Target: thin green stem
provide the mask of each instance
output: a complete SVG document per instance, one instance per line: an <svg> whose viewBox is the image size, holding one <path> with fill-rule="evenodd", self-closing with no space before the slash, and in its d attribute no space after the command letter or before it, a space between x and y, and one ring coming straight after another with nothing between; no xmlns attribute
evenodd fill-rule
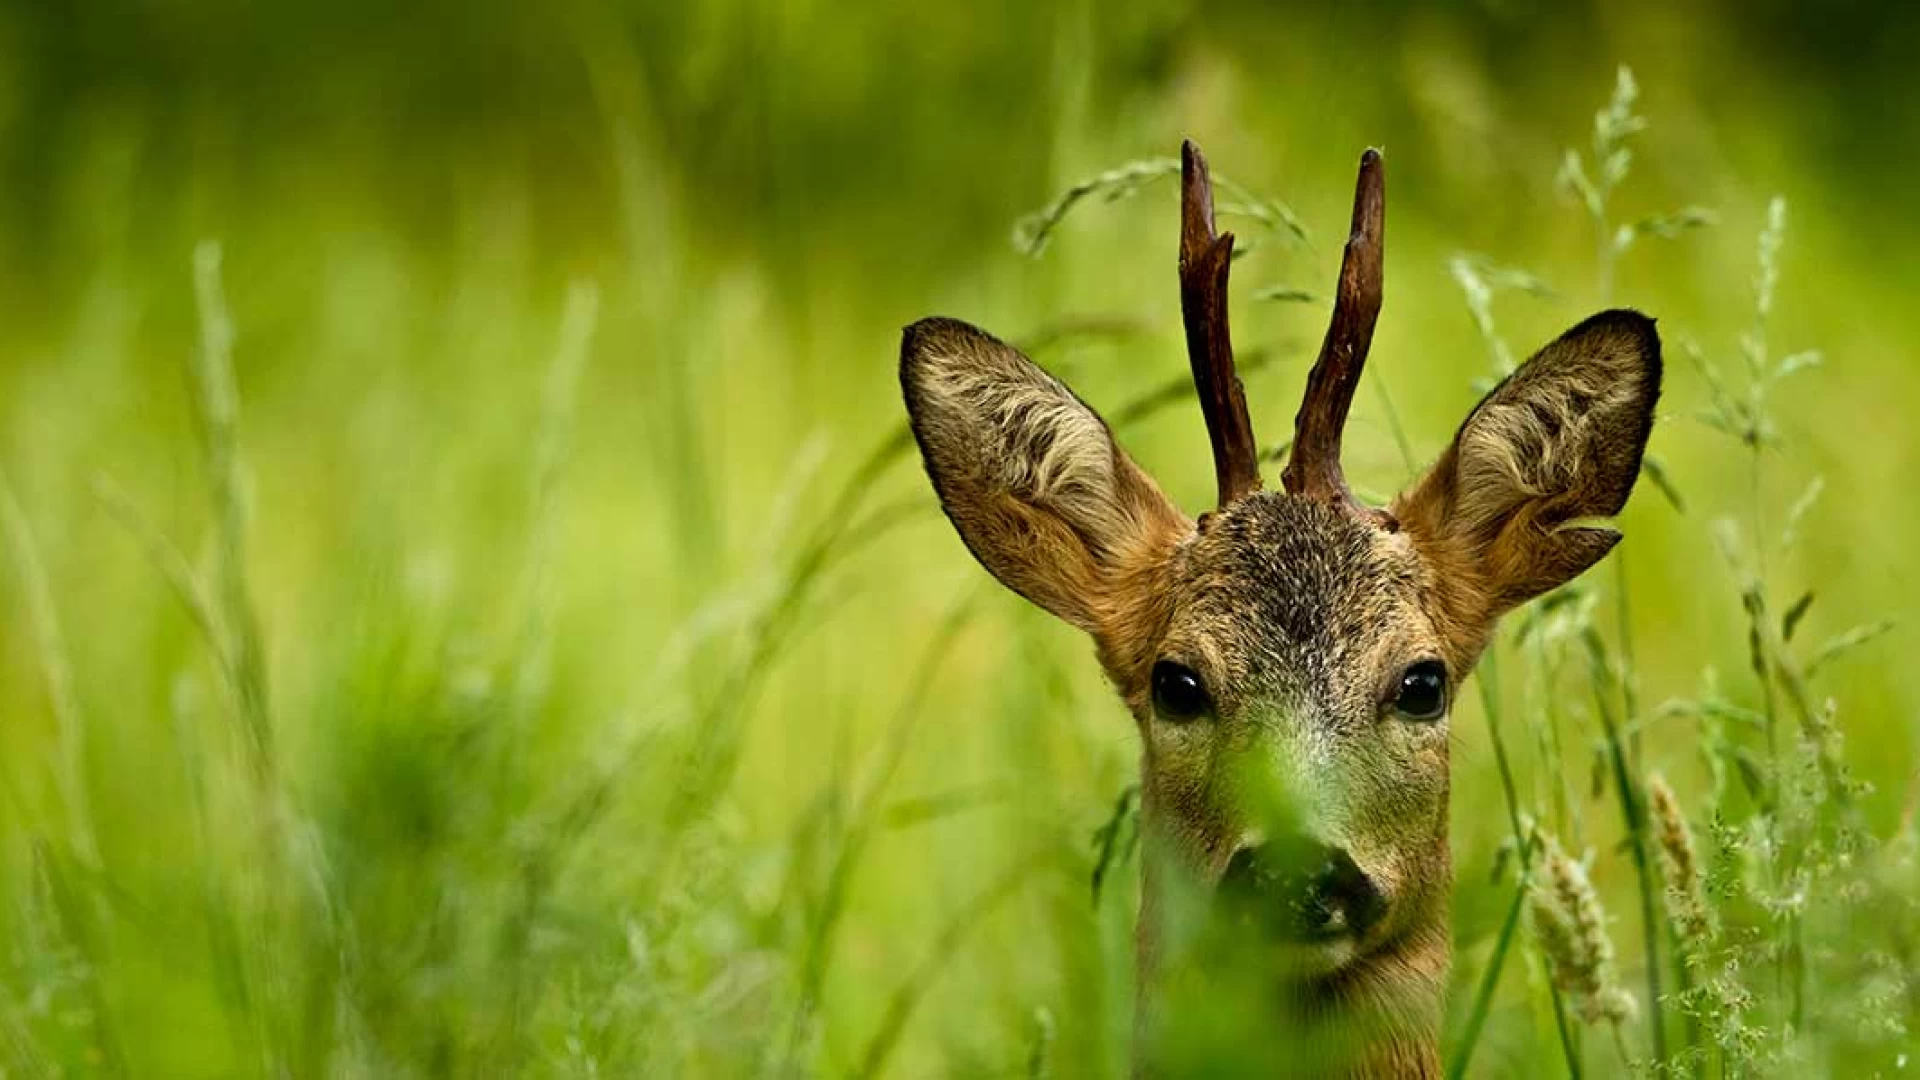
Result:
<svg viewBox="0 0 1920 1080"><path fill-rule="evenodd" d="M192 385L203 448L203 463L215 513L219 553L217 586L233 688L248 741L250 761L263 790L270 790L275 762L262 635L246 577L247 494L238 437L238 396L232 362L233 327L221 282L222 248L212 241L201 243L194 253L194 279L201 335L199 348L195 350Z"/></svg>
<svg viewBox="0 0 1920 1080"><path fill-rule="evenodd" d="M1562 998L1555 986L1551 998L1553 1013L1563 1055L1571 1080L1581 1080L1583 1074L1578 1047L1576 1046L1572 1029L1567 1016Z"/></svg>
<svg viewBox="0 0 1920 1080"><path fill-rule="evenodd" d="M1620 683L1623 722L1629 726L1628 748L1631 762L1637 776L1643 765L1637 687L1637 667L1635 657L1631 602L1627 559L1624 551L1616 550L1612 556L1614 566L1616 601L1616 625L1619 655L1618 676Z"/></svg>
<svg viewBox="0 0 1920 1080"><path fill-rule="evenodd" d="M927 956L912 969L890 997L877 1030L870 1040L860 1064L853 1075L861 1080L869 1080L882 1075L908 1021L924 994L965 940L999 905L1016 891L1042 863L1039 855L1029 855L1016 862L954 914L935 940Z"/></svg>
<svg viewBox="0 0 1920 1080"><path fill-rule="evenodd" d="M1614 1022L1609 1025L1612 1035L1612 1040L1621 1064L1624 1073L1632 1074L1632 1063L1619 1022Z"/></svg>
<svg viewBox="0 0 1920 1080"><path fill-rule="evenodd" d="M89 905L81 894L59 852L43 838L35 836L30 850L46 888L46 894L64 942L77 953L80 963L79 988L86 1002L86 1021L92 1035L92 1049L99 1057L97 1071L108 1076L131 1076L123 1048L112 1024L112 1001L102 973L104 946L99 918L88 915Z"/></svg>
<svg viewBox="0 0 1920 1080"><path fill-rule="evenodd" d="M845 826L809 932L801 966L801 993L789 1027L786 1058L790 1066L796 1061L819 999L840 922L845 913L853 878L880 819L881 799L904 757L908 739L938 671L959 634L974 613L974 592L969 591L942 620L919 662L893 718L870 775Z"/></svg>
<svg viewBox="0 0 1920 1080"><path fill-rule="evenodd" d="M1456 1048L1448 1073L1451 1078L1464 1075L1480 1036L1507 957L1529 884L1532 850L1521 815L1519 799L1501 729L1501 710L1499 692L1498 642L1488 645L1477 681L1494 751L1520 868L1514 901L1482 977L1460 1046ZM1577 1079L1581 1074L1577 1050L1573 1043L1559 989L1549 980L1548 986L1556 1025L1570 1074Z"/></svg>
<svg viewBox="0 0 1920 1080"><path fill-rule="evenodd" d="M1771 620L1767 586L1766 523L1764 503L1764 449L1760 435L1763 399L1756 374L1749 434L1749 510L1753 532L1754 570L1743 601L1750 619L1750 663L1760 690L1769 770L1766 787L1769 812L1763 818L1771 850L1782 854L1780 827L1785 797L1778 704L1770 657ZM1776 991L1789 1001L1791 1025L1783 1025L1782 1039L1784 1044L1790 1031L1800 1029L1804 1016L1804 979L1797 974L1801 937L1798 912L1790 910L1784 912L1786 947L1776 951L1774 969ZM1777 894L1787 874L1778 857L1767 861L1770 886ZM1757 319L1754 348L1764 350L1764 322Z"/></svg>
<svg viewBox="0 0 1920 1080"><path fill-rule="evenodd" d="M1661 924L1658 917L1656 871L1649 856L1645 817L1608 691L1603 646L1591 629L1585 636L1594 673L1594 699L1601 723L1634 863L1640 899L1648 999L1649 1036L1656 1066L1668 1061L1662 1008L1662 981L1659 942Z"/></svg>
<svg viewBox="0 0 1920 1080"><path fill-rule="evenodd" d="M1613 300L1614 288L1615 252L1612 229L1607 217L1603 200L1594 218L1596 242L1597 288L1602 308L1611 307Z"/></svg>
<svg viewBox="0 0 1920 1080"><path fill-rule="evenodd" d="M1561 734L1562 712L1558 694L1548 692L1540 706L1546 721L1539 726L1541 750L1546 762L1543 772L1550 787L1549 793L1555 833L1564 836L1578 836L1581 831L1577 808L1567 794L1565 760ZM1535 668L1543 678L1550 677L1551 670L1543 635L1536 634L1532 636Z"/></svg>
<svg viewBox="0 0 1920 1080"><path fill-rule="evenodd" d="M1460 1043L1448 1065L1446 1074L1449 1080L1456 1080L1464 1076L1490 1010L1492 1000L1518 926L1528 887L1528 880L1523 874L1517 883L1513 898L1480 981Z"/></svg>
<svg viewBox="0 0 1920 1080"><path fill-rule="evenodd" d="M1523 866L1527 865L1529 850L1520 815L1519 801L1509 758L1501 732L1501 711L1498 690L1498 646L1496 642L1489 645L1481 664L1482 670L1478 680L1478 687L1500 778L1514 841Z"/></svg>
<svg viewBox="0 0 1920 1080"><path fill-rule="evenodd" d="M69 840L81 866L97 870L100 861L90 795L86 780L87 730L74 685L73 671L53 594L34 534L4 475L0 473L0 530L6 534L26 601L28 619L57 732L59 747L57 784L69 818Z"/></svg>
<svg viewBox="0 0 1920 1080"><path fill-rule="evenodd" d="M1528 850L1519 811L1518 797L1499 722L1497 643L1488 646L1477 683L1501 781L1514 841L1523 867L1513 901L1482 976L1462 1038L1448 1067L1448 1077L1458 1077L1464 1074L1484 1025L1520 915L1527 889L1526 863Z"/></svg>
<svg viewBox="0 0 1920 1080"><path fill-rule="evenodd" d="M1747 602L1753 623L1752 664L1762 695L1764 726L1770 770L1769 797L1777 813L1779 803L1780 752L1776 703L1767 667L1763 643L1766 621L1766 578L1765 529L1762 493L1763 454L1757 440L1750 440L1750 511L1754 538L1755 566Z"/></svg>
<svg viewBox="0 0 1920 1080"><path fill-rule="evenodd" d="M1668 919L1667 939L1673 964L1677 999L1684 1002L1689 1001L1695 988L1688 958L1688 949L1672 919ZM1699 1016L1694 1009L1684 1009L1682 1013L1687 1046L1688 1060L1695 1062L1704 1062L1703 1032Z"/></svg>
<svg viewBox="0 0 1920 1080"><path fill-rule="evenodd" d="M1417 473L1419 466L1396 409L1383 379L1376 377L1373 381L1373 385L1381 404L1388 428L1393 438L1404 468L1410 478Z"/></svg>

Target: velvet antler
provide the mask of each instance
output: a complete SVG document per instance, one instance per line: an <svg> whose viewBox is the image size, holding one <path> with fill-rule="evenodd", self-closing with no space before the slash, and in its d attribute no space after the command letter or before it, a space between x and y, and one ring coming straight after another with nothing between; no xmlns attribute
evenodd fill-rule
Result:
<svg viewBox="0 0 1920 1080"><path fill-rule="evenodd" d="M1296 418L1295 439L1281 480L1287 492L1348 509L1375 523L1391 527L1391 519L1385 512L1361 505L1346 485L1340 459L1342 432L1366 360L1382 301L1384 206L1384 176L1379 151L1368 148L1360 160L1349 238L1346 242L1331 321L1317 360L1310 371L1303 401Z"/></svg>
<svg viewBox="0 0 1920 1080"><path fill-rule="evenodd" d="M1260 487L1257 450L1241 384L1235 372L1227 312L1228 280L1235 238L1229 233L1216 235L1211 187L1206 159L1190 140L1182 147L1182 228L1178 263L1183 321L1191 368L1211 444L1216 471L1219 504L1222 508Z"/></svg>

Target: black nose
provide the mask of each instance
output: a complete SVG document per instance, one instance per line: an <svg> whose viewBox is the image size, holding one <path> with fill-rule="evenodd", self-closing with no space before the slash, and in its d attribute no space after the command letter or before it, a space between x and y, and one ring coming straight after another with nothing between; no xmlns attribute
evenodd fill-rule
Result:
<svg viewBox="0 0 1920 1080"><path fill-rule="evenodd" d="M1306 939L1328 938L1347 933L1363 934L1384 915L1385 898L1345 851L1302 837L1291 837L1235 851L1219 886L1222 899L1240 915L1284 936Z"/></svg>

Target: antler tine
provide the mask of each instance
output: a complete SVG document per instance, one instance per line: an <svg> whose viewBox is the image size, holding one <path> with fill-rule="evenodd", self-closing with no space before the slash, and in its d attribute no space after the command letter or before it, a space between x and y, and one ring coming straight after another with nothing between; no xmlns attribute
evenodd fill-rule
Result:
<svg viewBox="0 0 1920 1080"><path fill-rule="evenodd" d="M1182 313L1190 364L1210 440L1215 465L1219 504L1222 508L1260 487L1258 455L1242 387L1234 369L1227 308L1228 281L1234 241L1231 233L1215 235L1211 187L1206 160L1190 140L1182 146L1182 229L1178 263Z"/></svg>
<svg viewBox="0 0 1920 1080"><path fill-rule="evenodd" d="M1331 321L1318 357L1309 374L1306 391L1295 424L1295 440L1281 481L1288 492L1351 508L1380 524L1391 524L1385 513L1361 506L1346 485L1340 460L1342 434L1349 408L1366 360L1382 301L1384 206L1383 162L1378 151L1370 148L1361 156L1349 237L1345 247Z"/></svg>

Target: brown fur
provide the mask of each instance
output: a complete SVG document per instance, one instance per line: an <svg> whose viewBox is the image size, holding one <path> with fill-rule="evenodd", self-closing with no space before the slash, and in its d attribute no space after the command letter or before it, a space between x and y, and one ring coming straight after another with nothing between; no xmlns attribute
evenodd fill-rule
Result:
<svg viewBox="0 0 1920 1080"><path fill-rule="evenodd" d="M1309 498L1256 491L1195 522L1179 512L1120 448L1096 413L1010 346L958 320L928 319L906 329L900 373L915 435L944 509L976 558L1008 587L1093 635L1101 661L1141 731L1143 815L1154 850L1202 881L1215 881L1238 846L1257 840L1276 814L1345 851L1387 897L1387 915L1321 969L1275 974L1297 1015L1366 1018L1370 1040L1336 1070L1367 1075L1438 1076L1437 1043L1449 948L1448 722L1413 723L1390 711L1399 677L1415 660L1443 661L1455 697L1502 612L1574 577L1610 550L1619 534L1584 522L1619 512L1635 480L1660 382L1659 345L1650 318L1618 310L1593 317L1541 351L1474 409L1437 465L1392 507L1397 533ZM1180 724L1155 717L1150 672L1164 658L1193 669L1212 693L1212 715ZM1153 856L1145 860L1140 949L1143 1032L1161 962L1164 882Z"/></svg>

